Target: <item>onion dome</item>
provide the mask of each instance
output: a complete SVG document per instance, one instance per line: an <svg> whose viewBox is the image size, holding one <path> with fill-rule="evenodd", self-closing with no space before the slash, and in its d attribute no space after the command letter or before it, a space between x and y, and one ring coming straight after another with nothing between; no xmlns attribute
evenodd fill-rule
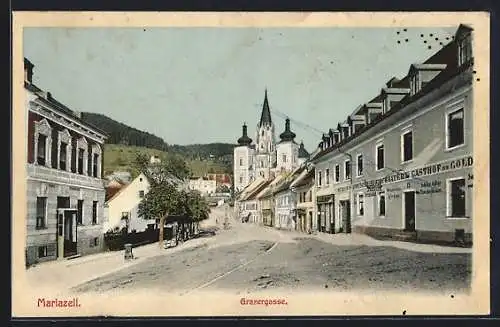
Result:
<svg viewBox="0 0 500 327"><path fill-rule="evenodd" d="M252 143L252 139L248 137L247 132L247 126L245 122L242 127L242 135L237 141L240 146L247 146L251 144Z"/></svg>
<svg viewBox="0 0 500 327"><path fill-rule="evenodd" d="M279 135L282 142L289 141L294 141L294 139L296 136L296 134L291 131L290 128L290 120L288 117L285 122L285 131Z"/></svg>

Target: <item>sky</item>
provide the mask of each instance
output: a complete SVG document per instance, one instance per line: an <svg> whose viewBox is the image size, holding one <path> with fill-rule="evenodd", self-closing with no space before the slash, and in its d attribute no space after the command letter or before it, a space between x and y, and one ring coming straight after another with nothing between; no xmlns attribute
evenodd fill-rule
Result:
<svg viewBox="0 0 500 327"><path fill-rule="evenodd" d="M401 77L406 75L411 64L424 61L440 48L439 42L448 43L458 26L438 28L254 28L187 27L159 28L24 28L23 54L35 65L33 79L35 84L75 111L100 113L128 125L157 135L170 144L183 144L222 142L235 143L241 135L242 123L247 122L250 137L254 138L266 87L277 138L284 129L284 117L289 117L298 142L303 141L308 151L313 151L319 143L322 131L326 132L345 119L358 106L372 99L392 76Z"/></svg>

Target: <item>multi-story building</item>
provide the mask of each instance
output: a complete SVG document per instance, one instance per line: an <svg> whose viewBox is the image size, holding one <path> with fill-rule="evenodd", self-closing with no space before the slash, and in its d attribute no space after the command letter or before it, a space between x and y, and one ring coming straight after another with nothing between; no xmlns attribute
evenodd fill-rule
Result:
<svg viewBox="0 0 500 327"><path fill-rule="evenodd" d="M217 189L217 184L216 180L212 180L207 177L192 177L189 181L189 189L191 190L195 190L199 192L204 196L208 196L216 193Z"/></svg>
<svg viewBox="0 0 500 327"><path fill-rule="evenodd" d="M258 123L254 141L249 137L246 122L243 126L242 135L238 140L238 145L234 150L234 165L233 170L234 176L233 180L236 193L240 192L257 178L272 179L276 174L276 172L287 171L291 171L297 167L309 157L308 153L305 149L302 143L300 145L295 142L295 135L290 128L290 119L285 119L285 131L280 134L280 140L277 144L275 137L275 127L272 121L271 116L268 98L266 89L260 121Z"/></svg>
<svg viewBox="0 0 500 327"><path fill-rule="evenodd" d="M320 144L320 152L315 156L318 214L330 222L332 231L348 231L352 229L381 237L398 237L423 241L470 242L472 233L473 141L473 106L472 78L473 74L472 31L469 27L461 25L456 32L455 38L423 63L412 64L406 76L389 80L380 93L367 103L357 108L346 120L325 136Z"/></svg>
<svg viewBox="0 0 500 327"><path fill-rule="evenodd" d="M103 150L106 134L95 127L83 121L79 114L71 110L53 98L49 92L44 92L32 83L34 65L25 58L25 109L27 113L27 140L26 144L27 162L27 204L28 208L27 225L26 254L27 265L47 260L97 252L102 249L102 225L104 221L103 206L105 199L105 191L102 176Z"/></svg>
<svg viewBox="0 0 500 327"><path fill-rule="evenodd" d="M275 221L274 226L278 228L290 230L295 230L296 226L296 205L297 203L295 194L290 186L306 167L304 164L291 172L286 173L283 179L277 183L273 190L273 196L275 203Z"/></svg>
<svg viewBox="0 0 500 327"><path fill-rule="evenodd" d="M312 164L310 167L306 167L296 179L291 183L290 187L296 198L296 210L297 230L302 232L309 233L317 229L317 224L314 223L315 203L315 191L314 180L315 170Z"/></svg>

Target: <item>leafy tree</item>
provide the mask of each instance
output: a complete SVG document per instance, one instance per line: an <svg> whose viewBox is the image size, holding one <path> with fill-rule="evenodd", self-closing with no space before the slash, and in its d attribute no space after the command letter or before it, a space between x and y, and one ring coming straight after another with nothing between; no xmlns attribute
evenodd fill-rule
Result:
<svg viewBox="0 0 500 327"><path fill-rule="evenodd" d="M139 215L147 219L159 219L159 245L162 246L164 235L164 227L166 216L173 214L179 214L182 209L182 205L180 201L179 191L174 183L163 182L161 183L152 183L149 191L145 196L139 205L138 210Z"/></svg>

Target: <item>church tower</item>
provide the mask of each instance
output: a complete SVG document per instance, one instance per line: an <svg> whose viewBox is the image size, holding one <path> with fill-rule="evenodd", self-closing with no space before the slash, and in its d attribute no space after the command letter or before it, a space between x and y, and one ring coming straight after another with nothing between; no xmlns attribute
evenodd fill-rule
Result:
<svg viewBox="0 0 500 327"><path fill-rule="evenodd" d="M291 171L299 166L299 145L295 141L296 134L290 130L290 119L287 118L285 121L285 128L284 132L280 134L280 142L276 145L277 151L277 165L276 170L277 172L286 171Z"/></svg>
<svg viewBox="0 0 500 327"><path fill-rule="evenodd" d="M257 131L255 139L255 177L268 178L270 177L272 171L276 164L275 133L274 125L272 122L267 92L266 88L260 121L257 126Z"/></svg>
<svg viewBox="0 0 500 327"><path fill-rule="evenodd" d="M234 186L235 192L239 192L245 187L253 181L254 177L252 167L253 164L254 150L252 146L252 139L248 137L247 130L247 126L245 122L242 128L242 136L237 140L238 144L234 149L234 161L233 174Z"/></svg>

